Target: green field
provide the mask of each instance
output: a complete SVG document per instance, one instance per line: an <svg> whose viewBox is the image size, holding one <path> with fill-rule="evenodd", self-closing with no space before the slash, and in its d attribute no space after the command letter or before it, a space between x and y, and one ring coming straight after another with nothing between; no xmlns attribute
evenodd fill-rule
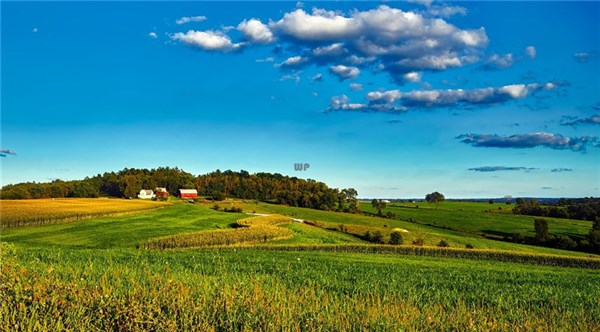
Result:
<svg viewBox="0 0 600 332"><path fill-rule="evenodd" d="M203 205L175 203L170 206L137 214L76 221L67 223L4 229L1 234L2 250L0 329L5 330L230 330L244 331L277 330L541 330L590 331L600 329L600 275L597 269L539 265L538 261L552 265L555 260L574 260L586 254L491 240L478 235L402 221L252 202L219 202L223 208L233 204L249 212L286 215L317 223L319 227L303 222L289 222L278 226L292 231L294 237L254 247L233 245L216 248L170 250L166 251L137 249L140 244L151 239L216 230L233 230L247 214L214 211ZM438 257L441 249L419 249L419 255L385 253L391 246L373 246L356 236L336 229L340 224L388 231L395 227L406 229L406 240L418 236L426 239L426 245L444 238L450 243L455 256ZM510 251L526 253L534 258L527 263L509 262L521 256ZM499 222L521 216L494 214ZM453 210L442 205L439 209L418 209L434 213ZM344 252L330 250L332 245L351 246ZM600 266L600 260L587 258L588 266ZM484 213L474 207L455 212ZM474 244L475 250L462 249L466 243ZM573 232L583 232L575 224ZM502 261L494 259L494 255L502 256ZM509 251L479 251L485 249Z"/></svg>

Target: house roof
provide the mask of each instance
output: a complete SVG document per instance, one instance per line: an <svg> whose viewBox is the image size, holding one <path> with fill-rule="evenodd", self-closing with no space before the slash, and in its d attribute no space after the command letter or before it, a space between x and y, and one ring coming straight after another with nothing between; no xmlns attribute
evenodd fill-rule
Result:
<svg viewBox="0 0 600 332"><path fill-rule="evenodd" d="M159 187L155 188L155 191L158 192L165 192L167 191L166 188L162 187Z"/></svg>
<svg viewBox="0 0 600 332"><path fill-rule="evenodd" d="M197 194L197 190L195 189L179 189L180 194Z"/></svg>

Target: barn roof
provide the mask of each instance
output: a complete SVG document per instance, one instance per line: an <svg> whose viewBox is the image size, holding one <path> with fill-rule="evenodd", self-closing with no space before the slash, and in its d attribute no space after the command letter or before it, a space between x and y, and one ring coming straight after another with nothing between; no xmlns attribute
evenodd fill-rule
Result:
<svg viewBox="0 0 600 332"><path fill-rule="evenodd" d="M197 190L195 189L179 189L180 194L197 194Z"/></svg>
<svg viewBox="0 0 600 332"><path fill-rule="evenodd" d="M155 188L155 191L160 192L165 192L167 191L166 188L162 187L159 187Z"/></svg>

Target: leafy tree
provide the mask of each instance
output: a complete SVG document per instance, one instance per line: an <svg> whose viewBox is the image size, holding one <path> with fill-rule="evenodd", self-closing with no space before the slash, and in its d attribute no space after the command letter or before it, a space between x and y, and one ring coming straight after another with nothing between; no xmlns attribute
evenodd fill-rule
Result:
<svg viewBox="0 0 600 332"><path fill-rule="evenodd" d="M397 231L395 231L390 234L390 239L389 243L393 245L400 245L404 242L402 233Z"/></svg>
<svg viewBox="0 0 600 332"><path fill-rule="evenodd" d="M449 247L449 243L446 241L442 239L437 245L439 247Z"/></svg>
<svg viewBox="0 0 600 332"><path fill-rule="evenodd" d="M549 238L549 233L548 224L547 220L539 218L534 219L534 226L536 235L536 239L538 243L542 243L548 240Z"/></svg>
<svg viewBox="0 0 600 332"><path fill-rule="evenodd" d="M489 199L488 202L490 204L494 204L494 203L493 199Z"/></svg>
<svg viewBox="0 0 600 332"><path fill-rule="evenodd" d="M378 210L378 215L381 216L382 216L382 209L386 209L385 208L387 204L383 200L379 199L373 199L371 202L372 206L376 209Z"/></svg>
<svg viewBox="0 0 600 332"><path fill-rule="evenodd" d="M444 195L436 191L436 192L431 193L426 195L425 200L429 203L434 203L436 207L436 209L441 201L442 203L445 199Z"/></svg>

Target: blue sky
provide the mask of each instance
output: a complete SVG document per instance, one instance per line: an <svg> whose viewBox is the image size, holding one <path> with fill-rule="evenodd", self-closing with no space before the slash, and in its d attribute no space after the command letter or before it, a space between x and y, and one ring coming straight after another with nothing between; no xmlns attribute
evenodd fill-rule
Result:
<svg viewBox="0 0 600 332"><path fill-rule="evenodd" d="M127 167L177 166L195 175L225 169L274 172L323 181L333 187L356 187L360 197L420 197L437 190L452 198L516 196L565 197L600 196L600 27L600 2L418 2L228 2L136 3L100 2L88 3L2 2L1 107L2 184L53 179L77 179ZM308 171L294 171L294 163L310 163Z"/></svg>

